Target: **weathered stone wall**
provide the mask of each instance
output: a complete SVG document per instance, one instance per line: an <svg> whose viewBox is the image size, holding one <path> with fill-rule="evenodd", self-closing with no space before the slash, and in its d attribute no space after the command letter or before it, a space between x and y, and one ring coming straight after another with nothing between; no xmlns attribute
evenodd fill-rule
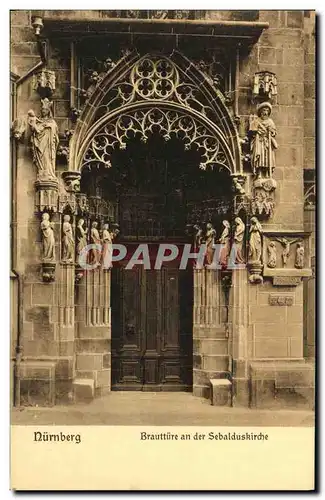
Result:
<svg viewBox="0 0 325 500"><path fill-rule="evenodd" d="M272 115L278 132L277 136L278 148L276 152L276 166L274 177L278 184L276 191L276 208L274 216L267 225L270 229L303 229L303 151L304 117L304 51L303 46L304 36L303 27L304 15L303 11L260 11L259 21L264 21L270 24L269 28L264 31L248 57L241 60L240 67L239 92L239 113L248 121L248 116L253 110L251 101L252 81L253 74L258 71L266 70L276 73L278 81L278 92L277 103L273 107Z"/></svg>
<svg viewBox="0 0 325 500"><path fill-rule="evenodd" d="M305 98L304 101L304 165L307 191L316 180L316 152L315 148L316 142L316 122L315 117L316 95L315 79L316 75L316 55L315 38L316 34L315 13L306 11L305 15L304 24L304 52L305 60L304 83ZM315 305L315 278L314 276L304 281L304 322L305 356L309 358L315 358L315 328L316 324ZM311 254L313 258L313 269L315 275L315 246L316 240L315 213L315 206L308 203L308 199L304 215L305 230L311 232Z"/></svg>
<svg viewBox="0 0 325 500"><path fill-rule="evenodd" d="M32 405L36 400L37 393L41 391L47 404L51 404L55 395L57 399L66 399L71 389L71 384L74 374L74 336L63 327L60 321L60 297L63 293L60 287L60 268L57 263L55 283L43 283L41 273L41 243L40 218L35 212L35 190L36 168L33 163L27 137L17 148L17 194L16 219L17 271L24 275L23 299L24 309L22 322L23 328L21 341L24 360L29 360L30 364L23 365L23 379L21 383L22 400ZM40 61L36 39L31 24L31 11L12 11L11 16L11 70L21 77ZM58 59L55 45L50 45L48 68L57 70L57 90L55 95L63 100L55 100L54 116L61 133L68 128L67 107L62 111L69 86L68 82L69 60L62 57L62 50ZM17 87L17 116L24 116L30 108L38 115L40 111L40 97L33 88L34 79L32 75ZM52 214L51 219L55 224L56 253L58 261L60 257L61 224L59 214ZM41 367L48 362L54 366L54 375L46 364L44 371L45 375L41 380L35 381L35 362L40 362ZM54 376L56 380L55 385L47 377ZM12 342L16 343L13 336Z"/></svg>

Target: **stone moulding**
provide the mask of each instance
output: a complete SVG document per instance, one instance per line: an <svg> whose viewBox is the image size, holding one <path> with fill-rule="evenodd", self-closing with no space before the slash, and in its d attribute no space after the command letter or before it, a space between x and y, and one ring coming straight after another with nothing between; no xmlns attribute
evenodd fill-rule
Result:
<svg viewBox="0 0 325 500"><path fill-rule="evenodd" d="M301 277L289 276L274 276L273 279L273 285L276 286L294 287L299 285L301 282Z"/></svg>
<svg viewBox="0 0 325 500"><path fill-rule="evenodd" d="M281 268L273 269L267 268L265 265L264 270L264 276L268 276L272 277L276 276L289 277L308 277L312 275L312 270L310 269L293 269L287 268L283 269Z"/></svg>

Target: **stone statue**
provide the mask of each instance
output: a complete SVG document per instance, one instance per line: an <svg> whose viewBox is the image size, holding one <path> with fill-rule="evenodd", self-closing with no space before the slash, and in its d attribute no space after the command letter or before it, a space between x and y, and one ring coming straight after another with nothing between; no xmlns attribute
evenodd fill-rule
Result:
<svg viewBox="0 0 325 500"><path fill-rule="evenodd" d="M66 262L73 262L74 258L74 248L75 242L74 240L72 226L70 222L70 215L63 215L63 222L62 229L63 233L62 240L62 260Z"/></svg>
<svg viewBox="0 0 325 500"><path fill-rule="evenodd" d="M112 245L114 239L115 239L119 232L117 225L116 226L113 230L109 230L109 223L108 225L107 223L103 225L102 238L103 245L102 252L102 258L103 262L105 265L105 267L111 267ZM107 263L106 261L107 257L109 261Z"/></svg>
<svg viewBox="0 0 325 500"><path fill-rule="evenodd" d="M275 166L275 158L274 151L278 146L275 137L277 132L274 122L270 117L272 110L272 105L267 102L262 102L257 108L257 116L250 117L250 133L252 134L251 145L251 154L253 173L260 177L262 176L262 170L264 170L267 176L271 177Z"/></svg>
<svg viewBox="0 0 325 500"><path fill-rule="evenodd" d="M56 153L59 142L58 128L56 123L52 116L51 105L52 107L52 102L47 98L41 99L41 117L37 118L33 110L28 111L28 116L27 121L31 130L31 142L34 162L37 168L38 179L43 180L56 179L55 171Z"/></svg>
<svg viewBox="0 0 325 500"><path fill-rule="evenodd" d="M91 226L90 239L90 243L94 245L101 245L101 241L98 229L98 222L94 221ZM101 249L92 248L90 252L90 262L93 264L100 264L101 250Z"/></svg>
<svg viewBox="0 0 325 500"><path fill-rule="evenodd" d="M112 247L111 247L113 239L113 235L109 230L109 225L104 223L103 227L102 238L103 245L102 254L102 258L104 262L107 257L107 253L113 254L112 253Z"/></svg>
<svg viewBox="0 0 325 500"><path fill-rule="evenodd" d="M194 250L198 251L203 240L203 232L202 228L198 225L194 225L193 227L195 231L194 238Z"/></svg>
<svg viewBox="0 0 325 500"><path fill-rule="evenodd" d="M267 265L270 268L276 268L277 262L277 254L276 245L274 241L271 241L268 246L267 249L268 258Z"/></svg>
<svg viewBox="0 0 325 500"><path fill-rule="evenodd" d="M87 228L85 231L84 226L84 219L80 218L77 224L76 231L76 238L77 244L76 249L78 257L79 256L85 246L87 246Z"/></svg>
<svg viewBox="0 0 325 500"><path fill-rule="evenodd" d="M230 223L226 220L225 219L222 223L224 227L224 228L220 237L219 242L222 246L221 251L220 249L219 261L220 265L224 268L226 268L228 264L228 259L230 251Z"/></svg>
<svg viewBox="0 0 325 500"><path fill-rule="evenodd" d="M43 213L42 218L41 226L42 236L42 258L43 262L55 262L55 243L54 232L53 227L54 229L54 224L50 222L50 217L48 213Z"/></svg>
<svg viewBox="0 0 325 500"><path fill-rule="evenodd" d="M234 242L236 246L236 254L235 263L240 264L244 263L245 262L243 254L243 247L245 232L245 225L243 221L242 221L240 217L236 217L235 220Z"/></svg>
<svg viewBox="0 0 325 500"><path fill-rule="evenodd" d="M205 242L207 247L206 250L206 258L207 264L212 264L213 260L215 239L216 235L216 232L214 228L211 223L207 223L206 227Z"/></svg>
<svg viewBox="0 0 325 500"><path fill-rule="evenodd" d="M262 227L260 223L256 217L252 217L251 222L249 242L249 262L261 262L262 252Z"/></svg>
<svg viewBox="0 0 325 500"><path fill-rule="evenodd" d="M285 266L287 264L287 260L289 256L290 252L290 242L285 238L284 238L279 239L279 240L283 247L282 256L283 265Z"/></svg>
<svg viewBox="0 0 325 500"><path fill-rule="evenodd" d="M302 269L304 266L304 247L302 242L298 242L297 244L295 262L295 267L298 269Z"/></svg>
<svg viewBox="0 0 325 500"><path fill-rule="evenodd" d="M290 247L293 243L297 242L297 239L295 239L290 241L286 238L284 237L280 237L282 238L277 238L277 242L278 240L281 244L283 248L282 254L282 258L283 266L286 266L287 262L290 252Z"/></svg>

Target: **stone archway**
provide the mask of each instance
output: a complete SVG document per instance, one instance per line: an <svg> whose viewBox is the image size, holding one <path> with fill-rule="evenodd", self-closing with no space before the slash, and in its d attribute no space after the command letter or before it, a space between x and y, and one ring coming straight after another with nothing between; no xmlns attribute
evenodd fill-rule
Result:
<svg viewBox="0 0 325 500"><path fill-rule="evenodd" d="M198 163L198 170L222 172L227 175L231 188L231 177L242 175L242 168L238 134L220 91L214 87L212 82L182 55L176 53L169 58L157 55L140 57L130 55L112 69L99 81L78 122L70 146L70 175L80 176L85 171L93 172L104 169L111 170L114 151L127 149L130 137L137 137L145 144L154 133L158 133L167 143L174 138L180 139L186 151L195 151L202 158ZM194 294L193 317L193 394L206 396L210 378L219 373L227 372L229 365L227 330L226 294L222 292L222 277L217 270L202 269L194 271L193 282ZM110 292L111 274L109 270L98 269L85 275L76 286L77 319L79 344L85 346L91 344L90 339L96 338L96 355L93 355L95 386L99 389L109 388L111 381L111 307ZM82 363L91 353L84 350L77 357L77 376L87 376ZM99 219L95 209L89 221ZM103 218L112 218L109 209Z"/></svg>
<svg viewBox="0 0 325 500"><path fill-rule="evenodd" d="M92 92L76 126L75 132L70 144L70 159L69 170L80 171L86 164L95 163L110 167L109 157L113 149L126 147L127 133L131 131L141 135L144 142L154 127L159 127L167 141L172 133L183 137L185 148L195 147L201 150L203 158L201 168L227 168L232 175L242 175L241 153L238 133L234 122L225 103L225 98L207 75L199 70L182 54L175 52L169 57L158 55L146 55L142 57L132 54L125 57L102 78L91 91Z"/></svg>

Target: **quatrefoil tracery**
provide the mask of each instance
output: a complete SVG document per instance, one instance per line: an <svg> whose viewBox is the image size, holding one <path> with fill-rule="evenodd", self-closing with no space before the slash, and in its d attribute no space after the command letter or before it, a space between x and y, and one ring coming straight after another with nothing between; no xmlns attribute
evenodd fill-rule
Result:
<svg viewBox="0 0 325 500"><path fill-rule="evenodd" d="M111 87L105 98L99 107L95 117L98 119L106 114L111 112L115 109L126 106L138 101L149 100L160 100L178 103L186 107L197 110L203 115L211 118L214 114L209 102L205 100L201 94L198 86L186 81L185 77L171 60L161 57L145 57L136 63L129 74L118 81Z"/></svg>

